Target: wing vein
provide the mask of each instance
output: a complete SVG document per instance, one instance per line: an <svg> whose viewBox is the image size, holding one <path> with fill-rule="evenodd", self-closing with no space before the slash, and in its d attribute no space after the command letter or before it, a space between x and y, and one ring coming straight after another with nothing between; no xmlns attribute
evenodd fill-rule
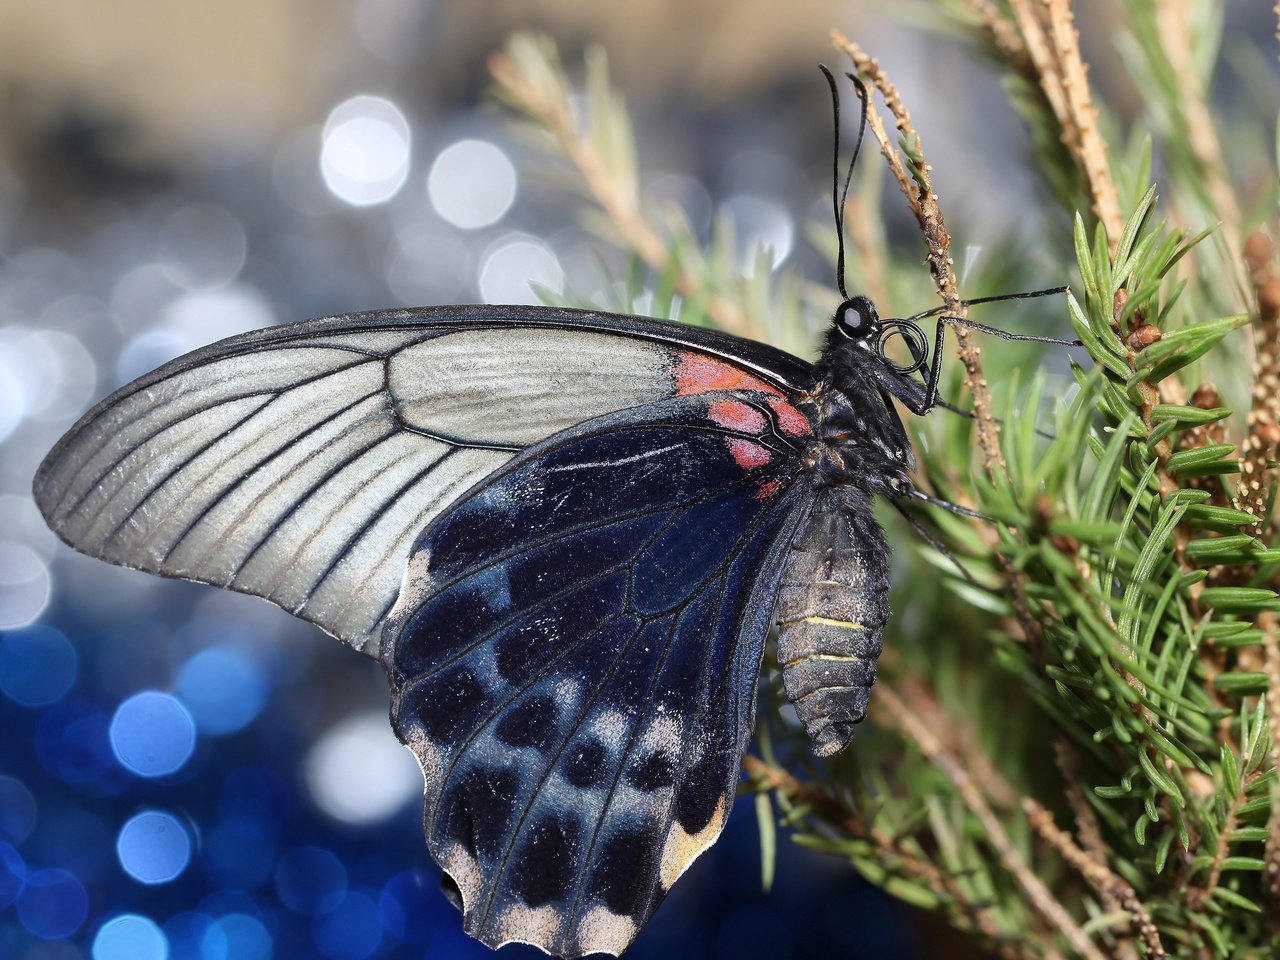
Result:
<svg viewBox="0 0 1280 960"><path fill-rule="evenodd" d="M273 536L282 529L285 524L296 515L306 502L322 488L355 462L395 435L394 429L389 427L387 432L371 441L353 449L339 462L331 467L318 477L302 495L298 497L280 517L264 528L257 542L231 570L228 583L234 581L242 571ZM297 549L292 556L297 557Z"/></svg>
<svg viewBox="0 0 1280 960"><path fill-rule="evenodd" d="M290 384L286 389L255 390L223 398L175 421L166 421L152 433L130 446L104 469L87 487L85 491L66 511L64 515L69 515L77 511L84 501L120 463L136 450L157 438L171 428L186 422L195 414L205 413L226 405L259 396L278 396L282 393L289 392L334 374L344 372L369 361L363 358ZM159 413L185 396L186 392L179 393L148 408L148 415ZM91 462L91 458L86 458L67 481L67 487L71 489ZM77 438L97 423L96 419L77 432ZM119 401L129 400L136 393ZM168 379L173 379L185 370Z"/></svg>
<svg viewBox="0 0 1280 960"><path fill-rule="evenodd" d="M697 696L698 715L705 715L710 709L711 671L703 669ZM682 746L679 769L676 782L680 782L692 767L695 759L693 752L698 743L690 737ZM676 817L678 793L674 791L662 820L664 835L669 832ZM642 916L650 916L661 884L654 886L646 903ZM726 678L733 665L734 658L732 654L726 657L721 676L722 681ZM721 604L727 587L726 575L731 562L725 566L720 589ZM735 714L734 722L735 742L741 739ZM737 652L741 637L740 633L735 637L733 654ZM746 537L740 538L731 556L739 550L745 541ZM789 528L784 523L783 539L789 541ZM704 667L709 667L712 661L709 657L704 660ZM756 696L753 688L751 695ZM758 567L755 576L759 575Z"/></svg>
<svg viewBox="0 0 1280 960"><path fill-rule="evenodd" d="M623 614L619 613L602 621L595 630L585 632L582 637L558 651L547 663L534 674L530 682L524 686L516 688L512 694L477 722L471 732L454 751L442 773L437 779L442 789L452 775L462 757L488 727L512 704L539 680L548 674L556 665L602 630L621 619ZM428 838L433 837L440 810L438 806L432 810L430 822L425 825L425 833ZM407 699L417 685L405 689L403 699ZM607 678L608 671L602 671L601 686ZM642 626L638 623L631 637L639 632ZM617 574L619 567L609 572ZM571 735L578 727L572 726ZM535 789L533 797L538 795ZM627 644L621 649L625 651Z"/></svg>
<svg viewBox="0 0 1280 960"><path fill-rule="evenodd" d="M627 562L621 562L601 572L574 582L530 604L513 611L505 618L475 638L475 641L460 650L454 655L427 671L417 674L412 682L405 687L406 692L411 691L445 669L472 653L495 635L529 614L537 611L588 585L601 581L629 567ZM647 541L646 545L661 534L659 530ZM441 590L432 596L437 596L445 591Z"/></svg>
<svg viewBox="0 0 1280 960"><path fill-rule="evenodd" d="M433 500L402 525L397 536L387 538L388 546L371 566L371 570L377 570L391 559L394 551L406 549L406 534L412 531L421 531L431 516L441 509L441 500L445 503L452 502L454 490L472 485L474 478L471 474L463 474L448 485L440 488ZM382 623L398 599L398 590L391 590L377 616L369 621L374 625ZM358 579L352 578L345 594L340 601L341 607L344 611L350 607L352 597L362 585ZM400 562L407 563L407 556ZM412 542L407 549L411 552Z"/></svg>
<svg viewBox="0 0 1280 960"><path fill-rule="evenodd" d="M363 403L383 392L378 388L356 399L311 425L253 464L243 470L235 480L207 503L182 529L180 534L165 551L160 560L162 566L204 518L252 477L273 461L293 450L298 444ZM228 533L234 531L242 522L241 517L255 508L267 494L296 471L296 468L280 474L279 478L258 496L228 527ZM351 426L356 427L375 419L376 415L354 422ZM321 451L316 451L299 465L307 463Z"/></svg>
<svg viewBox="0 0 1280 960"><path fill-rule="evenodd" d="M601 831L617 792L618 785L623 777L640 729L642 716L648 716L647 710L637 712L632 722L625 748L620 752L619 761L610 784L599 806L601 812L592 825L591 836L586 849L586 855L577 859L578 868L574 880L574 896L568 914L570 929L574 929L585 888L586 876L594 855ZM657 665L653 671L645 697L639 702L647 706L652 699L654 690L670 655L680 621L680 615L673 612L665 644Z"/></svg>
<svg viewBox="0 0 1280 960"><path fill-rule="evenodd" d="M585 523L558 531L535 541L528 541L507 552L486 557L484 564L469 567L441 584L433 593L442 593L462 581L487 569L531 551L565 538L600 529L615 523L648 515L668 511L678 512L699 504L752 481L749 475L681 502L667 503L659 507L648 507L614 515L602 520Z"/></svg>
<svg viewBox="0 0 1280 960"><path fill-rule="evenodd" d="M280 394L275 394L267 402L247 413L237 421L209 440L201 444L179 463L172 467L158 483L151 484L142 498L130 508L103 538L104 543L113 540L150 500L181 471L216 444L232 434L246 423L268 408L280 398ZM125 480L117 486L116 494L108 500L108 505L116 496L130 488L129 479L146 467L146 461L141 459ZM154 528L143 536L142 546L146 544L154 532Z"/></svg>
<svg viewBox="0 0 1280 960"><path fill-rule="evenodd" d="M332 552L331 559L319 578L311 584L297 610L302 609L333 572L344 557L378 520L387 514L390 506L394 504L409 490L428 476L439 466L447 461L460 449L453 446L403 482L368 515L358 529L349 535L338 550Z"/></svg>
<svg viewBox="0 0 1280 960"><path fill-rule="evenodd" d="M505 874L511 855L527 821L536 799L551 776L559 760L580 728L582 722L598 701L612 674L612 668L617 666L625 657L638 636L644 631L645 622L640 622L614 658L610 669L601 672L600 679L578 712L574 722L568 725L555 750L548 758L537 785L531 792L529 802L524 804L499 860L495 880L479 919L481 928L487 923L501 884L496 881L497 877Z"/></svg>
<svg viewBox="0 0 1280 960"><path fill-rule="evenodd" d="M601 829L614 799L640 724L638 718L632 729L632 735L609 790L600 806L601 814L596 821L586 855L578 859L579 869L575 878L574 897L569 913L571 927L575 923L583 902L588 868L592 860ZM714 573L703 580L697 589L685 601L685 608L694 603L696 597L709 587L713 581L719 580L717 601L714 606L717 617L723 608L727 586L727 569L744 545L754 537L772 511L765 510L742 532ZM680 757L679 774L673 782L677 785L673 791L664 826L669 829L679 790L679 784L693 763L690 754L699 739L695 737L683 737ZM700 708L692 715L704 716L713 654L709 648L702 661L697 699ZM678 614L673 614L672 629L660 664L654 672L654 684L660 675L670 651L675 631L679 628L680 618ZM651 698L653 689L652 683L649 692Z"/></svg>

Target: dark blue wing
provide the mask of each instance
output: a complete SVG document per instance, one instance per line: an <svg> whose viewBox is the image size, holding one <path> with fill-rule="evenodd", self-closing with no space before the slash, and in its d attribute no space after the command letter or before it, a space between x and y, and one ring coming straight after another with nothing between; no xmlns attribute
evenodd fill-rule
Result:
<svg viewBox="0 0 1280 960"><path fill-rule="evenodd" d="M714 392L659 401L573 427L530 449L447 510L424 531L414 549L403 591L384 633L382 653L392 687L392 720L399 736L418 755L426 777L425 829L431 853L460 888L467 932L492 946L520 940L566 958L599 951L618 954L629 944L676 878L720 833L733 800L753 719L757 674L783 554L812 499L798 459L766 394Z"/></svg>

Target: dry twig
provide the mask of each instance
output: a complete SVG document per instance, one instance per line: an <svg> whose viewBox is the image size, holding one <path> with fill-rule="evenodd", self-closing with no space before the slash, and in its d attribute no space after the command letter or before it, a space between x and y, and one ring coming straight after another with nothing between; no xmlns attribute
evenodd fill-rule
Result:
<svg viewBox="0 0 1280 960"><path fill-rule="evenodd" d="M1167 956L1162 944L1158 929L1138 897L1134 888L1075 844L1070 835L1058 828L1049 812L1032 798L1025 797L1022 806L1033 828L1106 899L1116 902L1129 914L1132 926L1145 946L1146 956L1152 960L1164 960Z"/></svg>
<svg viewBox="0 0 1280 960"><path fill-rule="evenodd" d="M1015 25L1010 22L990 0L967 0L968 5L981 27L987 32L1000 55L1010 68L1023 75L1029 75L1033 67L1027 48Z"/></svg>
<svg viewBox="0 0 1280 960"><path fill-rule="evenodd" d="M1270 731L1273 769L1280 771L1280 643L1277 639L1277 618L1272 612L1264 612L1258 618L1263 634L1264 669L1267 676L1266 708ZM1273 925L1280 926L1280 783L1272 782L1271 787L1271 808L1268 820L1264 855L1263 886L1265 895L1270 905Z"/></svg>
<svg viewBox="0 0 1280 960"><path fill-rule="evenodd" d="M1267 466L1280 442L1280 289L1280 280L1275 267L1273 242L1264 234L1256 231L1245 240L1244 259L1256 297L1257 311L1251 406L1246 420L1247 434L1240 448L1240 474L1237 486L1236 506L1252 513L1259 519L1250 530L1256 535L1262 533L1262 522L1271 492Z"/></svg>
<svg viewBox="0 0 1280 960"><path fill-rule="evenodd" d="M1068 0L1011 0L1010 4L1028 54L1032 61L1046 97L1061 127L1063 142L1074 157L1087 183L1095 216L1105 226L1112 251L1116 249L1123 231L1124 221L1115 184L1111 176L1106 146L1098 127L1098 112L1092 101L1087 80L1088 69L1080 54L1078 34Z"/></svg>
<svg viewBox="0 0 1280 960"><path fill-rule="evenodd" d="M1013 939L1001 929L988 905L972 903L957 885L954 878L905 847L902 842L882 829L867 823L857 812L835 797L813 788L782 769L769 764L754 755L748 755L744 761L744 771L765 787L808 807L821 818L847 835L872 840L886 857L886 865L892 864L904 875L924 884L943 902L954 904L976 932L995 946L1003 960L1031 960L1039 955Z"/></svg>
<svg viewBox="0 0 1280 960"><path fill-rule="evenodd" d="M919 137L896 88L876 60L837 30L832 32L832 39L835 46L851 58L857 70L880 92L904 142L911 144L920 161L907 168L895 144L891 141L877 112L868 111L868 124L880 145L881 151L920 225L928 250L928 263L936 285L950 315L964 316L949 248L951 241L931 181L929 164L924 161ZM965 330L961 327L956 333L960 356L966 372L966 384L972 396L979 445L983 453L985 468L990 472L1003 466L991 395L981 368L979 349Z"/></svg>
<svg viewBox="0 0 1280 960"><path fill-rule="evenodd" d="M1154 7L1155 21L1163 50L1169 62L1171 78L1179 90L1175 103L1183 121L1180 126L1191 154L1199 168L1214 216L1220 221L1220 228L1231 248L1241 241L1242 216L1235 190L1227 177L1229 172L1205 86L1194 61L1187 0L1163 0ZM1228 268L1233 271L1235 289L1243 293L1246 286L1237 261L1228 258Z"/></svg>
<svg viewBox="0 0 1280 960"><path fill-rule="evenodd" d="M1108 851L1096 813L1085 796L1079 766L1079 756L1064 734L1055 738L1054 745L1056 762L1063 777L1066 798L1074 816L1076 831L1085 855L1097 863L1107 863ZM1095 887L1107 913L1126 908L1116 891L1108 886ZM1137 960L1137 949L1131 941L1124 940L1118 944L1120 960Z"/></svg>
<svg viewBox="0 0 1280 960"><path fill-rule="evenodd" d="M881 714L915 743L928 760L951 781L966 806L981 824L986 838L994 849L1004 867L1021 888L1028 901L1070 944L1083 960L1105 960L1103 954L1043 882L1031 869L1013 842L1000 819L991 808L963 765L945 749L941 742L887 684L877 684L877 697Z"/></svg>

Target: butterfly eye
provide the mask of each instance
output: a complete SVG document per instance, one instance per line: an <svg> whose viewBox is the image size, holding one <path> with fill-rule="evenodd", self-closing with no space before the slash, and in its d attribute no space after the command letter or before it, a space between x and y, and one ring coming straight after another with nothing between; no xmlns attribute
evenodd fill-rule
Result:
<svg viewBox="0 0 1280 960"><path fill-rule="evenodd" d="M879 327L879 318L876 310L870 299L864 296L856 296L843 302L836 311L835 324L840 333L847 338L855 341L868 340L876 333Z"/></svg>

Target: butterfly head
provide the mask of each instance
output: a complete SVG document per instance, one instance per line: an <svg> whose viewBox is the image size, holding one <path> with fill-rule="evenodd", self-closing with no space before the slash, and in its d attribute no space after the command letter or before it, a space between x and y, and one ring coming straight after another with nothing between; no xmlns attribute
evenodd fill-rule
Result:
<svg viewBox="0 0 1280 960"><path fill-rule="evenodd" d="M867 296L857 295L843 301L837 309L834 318L834 328L845 338L868 348L872 347L878 340L882 324L874 304Z"/></svg>
<svg viewBox="0 0 1280 960"><path fill-rule="evenodd" d="M923 368L927 362L927 342L923 332L913 320L896 319L882 320L872 300L862 294L844 299L835 312L832 327L837 337L830 337L829 344L834 346L843 342L865 351L898 374L909 375ZM901 337L912 360L906 364L899 363L890 357L887 346L897 337Z"/></svg>

